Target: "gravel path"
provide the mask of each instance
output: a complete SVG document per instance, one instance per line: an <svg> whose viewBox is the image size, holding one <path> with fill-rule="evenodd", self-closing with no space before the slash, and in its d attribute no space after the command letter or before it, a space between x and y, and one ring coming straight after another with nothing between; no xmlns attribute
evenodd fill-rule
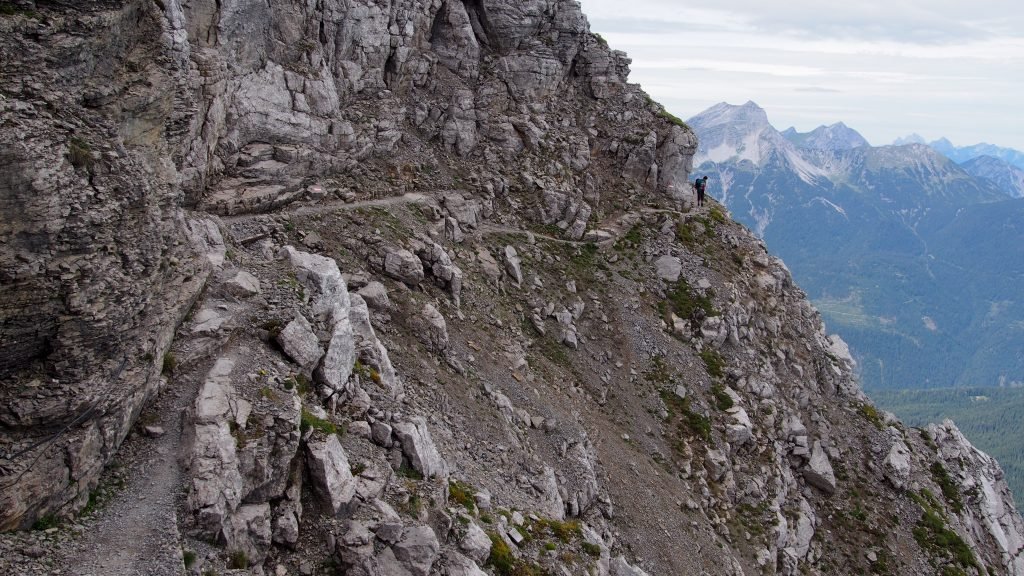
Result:
<svg viewBox="0 0 1024 576"><path fill-rule="evenodd" d="M190 380L176 379L171 382L176 388L166 390L144 413L141 419L150 427L158 427L165 432L156 437L135 433L122 445L121 458L127 471L125 485L89 519L83 522L85 528L80 535L66 542L55 551L56 569L51 574L82 576L177 576L183 573L181 539L178 529L176 512L182 492L182 474L178 457L181 446L181 411L195 398L196 388Z"/></svg>

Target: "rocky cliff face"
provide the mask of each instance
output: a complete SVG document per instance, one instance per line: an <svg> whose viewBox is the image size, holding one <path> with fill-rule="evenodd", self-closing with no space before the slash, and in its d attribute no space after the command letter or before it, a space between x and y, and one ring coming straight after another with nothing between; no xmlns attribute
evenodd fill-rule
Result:
<svg viewBox="0 0 1024 576"><path fill-rule="evenodd" d="M575 1L220 2L14 3L0 15L3 76L4 224L2 473L3 527L24 527L73 514L87 501L102 468L130 432L127 454L146 454L114 506L116 522L94 515L82 536L70 530L50 552L51 565L112 573L201 571L248 567L253 573L311 573L319 566L344 574L650 574L1024 572L1020 552L1024 530L995 463L972 449L951 424L919 432L877 413L858 390L842 341L828 335L783 265L717 206L695 212L686 183L696 140L626 79L629 61L591 35ZM4 539L6 569L26 572L46 550ZM120 526L152 530L167 522L154 547L133 542L105 558ZM139 498L156 487L182 498ZM160 390L155 411L139 412Z"/></svg>

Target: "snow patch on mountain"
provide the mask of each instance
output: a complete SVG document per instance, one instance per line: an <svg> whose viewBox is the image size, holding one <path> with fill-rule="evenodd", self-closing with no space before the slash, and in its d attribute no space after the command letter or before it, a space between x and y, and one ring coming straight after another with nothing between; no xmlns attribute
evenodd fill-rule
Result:
<svg viewBox="0 0 1024 576"><path fill-rule="evenodd" d="M849 220L848 216L846 212L842 207L827 199L819 196L811 199L811 203L817 202L822 204L831 208L848 220Z"/></svg>

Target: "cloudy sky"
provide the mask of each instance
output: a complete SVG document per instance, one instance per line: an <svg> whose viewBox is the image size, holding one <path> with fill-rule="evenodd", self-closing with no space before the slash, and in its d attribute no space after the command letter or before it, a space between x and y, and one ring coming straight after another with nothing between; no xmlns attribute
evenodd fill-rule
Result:
<svg viewBox="0 0 1024 576"><path fill-rule="evenodd" d="M1024 150L1024 4L1017 0L787 0L780 2L745 0L580 0L594 32L600 33L614 48L625 50L633 60L631 82L637 82L678 117L688 118L721 101L740 105L751 99L767 111L771 123L780 130L794 125L800 132L841 121L860 132L874 145L883 145L915 131L930 141L944 136L959 146L985 142Z"/></svg>

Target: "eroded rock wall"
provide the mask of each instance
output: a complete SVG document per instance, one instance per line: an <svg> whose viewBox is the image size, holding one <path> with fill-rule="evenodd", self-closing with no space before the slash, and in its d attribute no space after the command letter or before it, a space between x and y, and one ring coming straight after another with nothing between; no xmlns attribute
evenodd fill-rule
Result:
<svg viewBox="0 0 1024 576"><path fill-rule="evenodd" d="M2 215L0 323L0 420L2 528L26 526L43 515L71 510L83 502L98 473L124 437L143 403L159 388L171 334L203 286L210 265L193 243L183 210L195 208L224 214L268 210L296 199L327 178L333 195L382 196L424 187L449 188L471 180L474 193L490 198L513 191L525 197L506 206L516 218L558 224L568 236L581 237L589 218L602 210L601 194L624 187L637 195L673 193L686 178L696 141L691 132L664 119L638 87L627 84L628 59L591 35L578 3L568 0L450 2L330 0L314 3L238 1L78 2L19 0L0 17L0 144ZM556 214L528 208L543 202L559 207Z"/></svg>

